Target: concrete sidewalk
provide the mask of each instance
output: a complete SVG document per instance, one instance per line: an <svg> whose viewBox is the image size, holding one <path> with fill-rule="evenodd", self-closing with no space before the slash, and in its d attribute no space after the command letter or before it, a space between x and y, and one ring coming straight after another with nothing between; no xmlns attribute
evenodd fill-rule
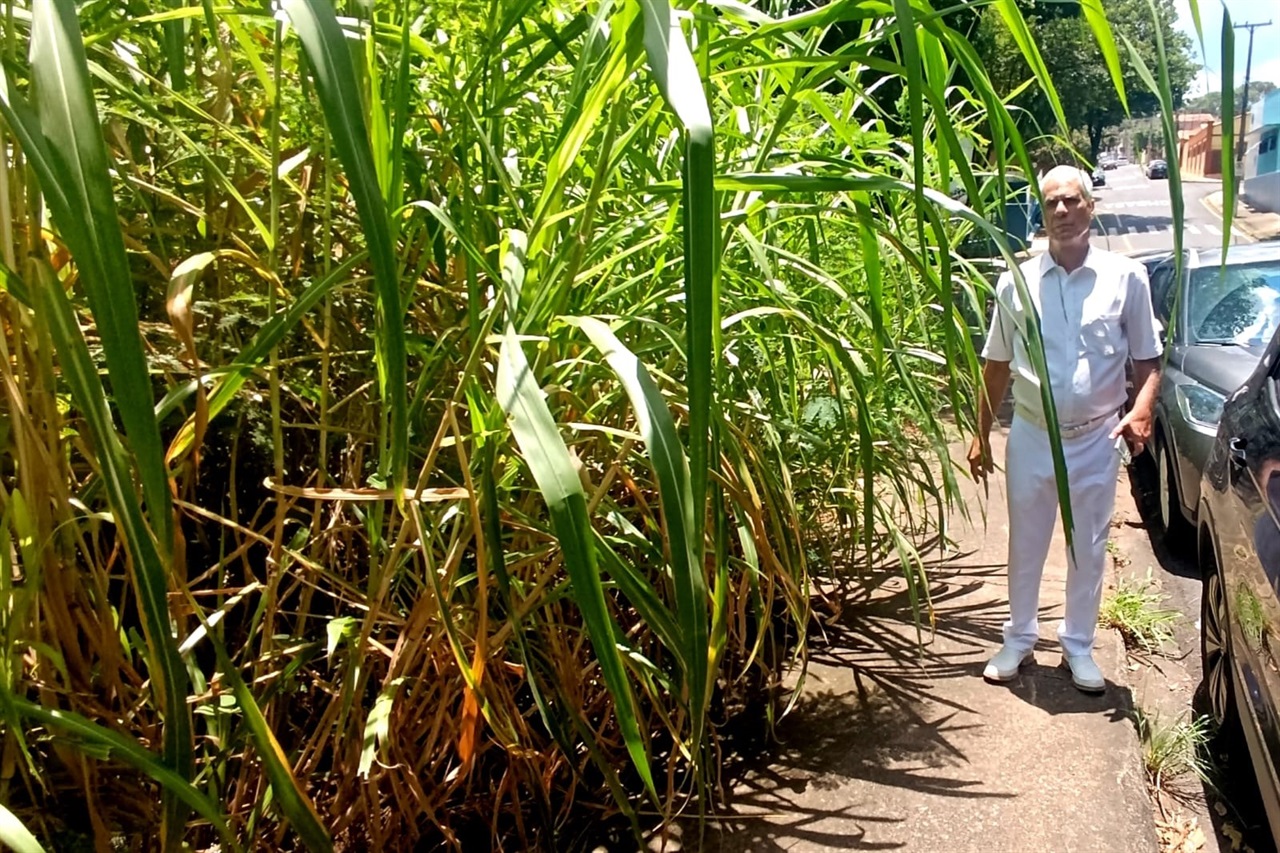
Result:
<svg viewBox="0 0 1280 853"><path fill-rule="evenodd" d="M965 482L972 521L952 520L960 553L928 570L937 631L924 627L923 646L918 646L907 585L898 569L887 569L887 583L849 603L813 642L809 672L797 708L777 727L780 741L740 767L725 767L726 784L732 785L730 813L711 823L700 848L709 851L809 851L877 849L987 853L1037 851L1154 852L1157 842L1132 719L1132 696L1124 680L1124 650L1117 634L1101 630L1095 654L1109 682L1105 696L1086 696L1072 687L1053 636L1062 608L1066 570L1063 538L1059 528L1042 586L1042 636L1035 661L1010 685L989 685L980 677L987 658L999 645L1006 598L1005 559L1007 529L1002 474L995 475L988 502L980 504L978 487ZM1003 460L1005 434L998 430L991 436L996 459ZM696 840L685 836L684 849L699 849ZM985 531L980 515L983 504L988 512Z"/></svg>
<svg viewBox="0 0 1280 853"><path fill-rule="evenodd" d="M1256 211L1241 200L1232 222L1233 228L1238 228L1258 242L1280 239L1280 213ZM1202 200L1203 205L1219 219L1222 215L1223 194L1219 191L1210 194Z"/></svg>

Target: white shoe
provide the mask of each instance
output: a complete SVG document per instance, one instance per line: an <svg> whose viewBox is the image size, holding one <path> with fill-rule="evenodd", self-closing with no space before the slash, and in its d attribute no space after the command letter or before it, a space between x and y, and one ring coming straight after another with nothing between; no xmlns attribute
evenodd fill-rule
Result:
<svg viewBox="0 0 1280 853"><path fill-rule="evenodd" d="M1017 677L1021 665L1034 658L1033 650L1021 651L1006 644L989 661L983 672L984 679L994 682L1007 682Z"/></svg>
<svg viewBox="0 0 1280 853"><path fill-rule="evenodd" d="M1069 668L1074 685L1083 692L1099 694L1105 691L1106 682L1102 673L1090 654L1076 655L1069 655L1063 654L1063 664Z"/></svg>

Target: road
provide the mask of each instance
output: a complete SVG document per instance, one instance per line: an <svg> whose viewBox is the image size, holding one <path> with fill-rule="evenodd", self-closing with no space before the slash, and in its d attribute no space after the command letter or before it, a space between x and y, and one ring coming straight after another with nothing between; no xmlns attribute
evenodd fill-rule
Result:
<svg viewBox="0 0 1280 853"><path fill-rule="evenodd" d="M1106 172L1107 184L1093 189L1096 205L1093 245L1124 254L1173 249L1173 219L1167 180L1149 180L1140 165L1130 164ZM1206 208L1201 199L1220 188L1220 183L1184 182L1183 186L1184 206L1184 244L1192 248L1209 248L1222 245L1221 220ZM1233 227L1232 243L1253 242L1248 236Z"/></svg>

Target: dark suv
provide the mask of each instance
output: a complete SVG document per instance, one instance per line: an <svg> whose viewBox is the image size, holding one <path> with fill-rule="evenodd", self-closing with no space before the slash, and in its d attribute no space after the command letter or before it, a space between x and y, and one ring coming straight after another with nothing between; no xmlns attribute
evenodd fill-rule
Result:
<svg viewBox="0 0 1280 853"><path fill-rule="evenodd" d="M1152 160L1147 167L1146 174L1149 179L1165 179L1168 177L1167 166L1167 162L1163 160Z"/></svg>
<svg viewBox="0 0 1280 853"><path fill-rule="evenodd" d="M1204 691L1211 713L1228 733L1241 727L1274 837L1280 838L1280 690L1280 339L1277 330L1253 374L1226 401L1201 488L1197 547L1204 578L1201 620Z"/></svg>

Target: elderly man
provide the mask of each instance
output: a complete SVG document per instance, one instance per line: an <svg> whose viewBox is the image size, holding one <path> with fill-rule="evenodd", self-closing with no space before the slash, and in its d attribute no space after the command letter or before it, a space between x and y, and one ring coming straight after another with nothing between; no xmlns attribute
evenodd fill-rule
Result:
<svg viewBox="0 0 1280 853"><path fill-rule="evenodd" d="M1032 310L1038 315L1065 458L1074 523L1074 549L1069 549L1065 617L1057 632L1074 685L1085 692L1102 693L1106 682L1092 655L1119 464L1125 441L1136 455L1150 439L1161 352L1146 274L1140 263L1090 246L1089 237L1094 206L1089 175L1078 169L1059 165L1041 178L1049 251L1020 265L1031 301L1025 304L1008 272L996 284L997 304L984 350L983 389L978 429L967 459L975 479L984 479L993 469L989 440L994 413L1013 378L1014 414L1007 441L1006 468L1009 527L1008 560L1009 618L1003 627L1004 644L985 669L984 678L998 682L1013 680L1037 643L1039 585L1059 505L1055 473L1037 376L1028 357L1026 330ZM1120 411L1126 401L1125 364L1131 357L1137 395L1132 409L1122 417Z"/></svg>

